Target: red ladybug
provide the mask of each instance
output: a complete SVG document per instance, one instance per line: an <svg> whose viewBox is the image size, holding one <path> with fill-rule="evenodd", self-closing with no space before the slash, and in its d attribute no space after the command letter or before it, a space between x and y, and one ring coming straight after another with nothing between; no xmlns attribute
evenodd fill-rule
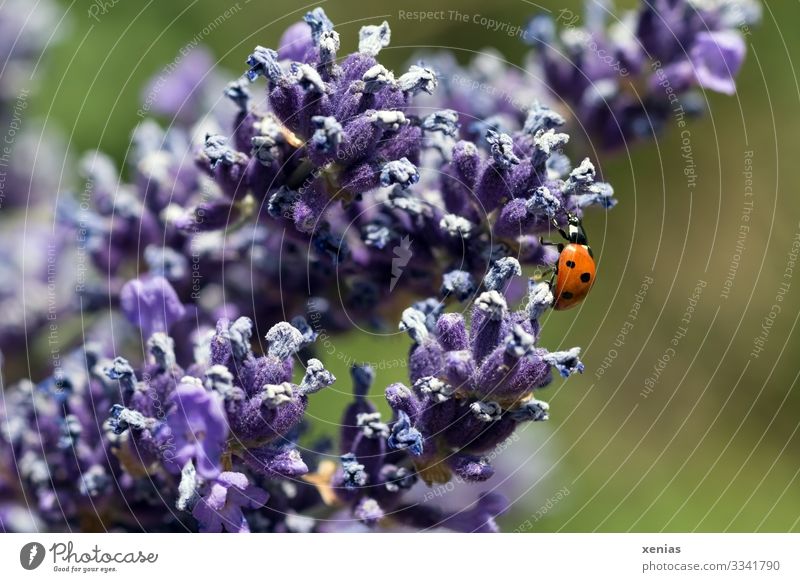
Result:
<svg viewBox="0 0 800 582"><path fill-rule="evenodd" d="M569 213L566 230L559 228L559 231L569 244L559 244L559 258L555 268L554 278L556 282L550 281L554 296L553 309L558 310L564 310L572 308L579 304L589 292L594 282L596 271L596 267L591 248L587 243L587 238L580 219L576 215Z"/></svg>

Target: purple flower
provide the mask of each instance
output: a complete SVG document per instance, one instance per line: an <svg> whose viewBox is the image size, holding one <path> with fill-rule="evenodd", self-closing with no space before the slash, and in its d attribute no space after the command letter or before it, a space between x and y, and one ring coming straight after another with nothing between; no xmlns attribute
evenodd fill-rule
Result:
<svg viewBox="0 0 800 582"><path fill-rule="evenodd" d="M165 432L162 436L165 462L176 473L188 462L193 460L198 474L204 478L212 478L220 473L221 460L228 433L228 425L225 415L222 399L217 393L209 392L198 382L185 378L178 386L170 399L171 409L167 415Z"/></svg>
<svg viewBox="0 0 800 582"><path fill-rule="evenodd" d="M736 92L735 78L739 71L743 62L746 51L746 46L740 35L731 31L713 31L698 34L695 43L691 49L691 58L698 84L703 88L731 95Z"/></svg>
<svg viewBox="0 0 800 582"><path fill-rule="evenodd" d="M159 276L131 280L125 284L120 293L120 301L123 312L130 322L141 329L143 336L148 338L155 332L168 332L174 323L183 318L186 310L173 288L167 280Z"/></svg>
<svg viewBox="0 0 800 582"><path fill-rule="evenodd" d="M393 426L388 442L389 447L399 450L407 450L413 455L417 456L421 455L424 449L423 438L420 432L413 427L407 414L402 410L398 412L398 419Z"/></svg>
<svg viewBox="0 0 800 582"><path fill-rule="evenodd" d="M268 494L262 489L251 484L246 475L236 472L222 472L210 485L207 494L198 501L193 510L193 516L197 519L200 531L206 533L218 533L224 530L233 533L246 533L250 531L250 527L243 513L243 509L256 509L261 507L267 502Z"/></svg>
<svg viewBox="0 0 800 582"><path fill-rule="evenodd" d="M365 471L365 466L358 462L354 454L349 453L342 456L341 459L343 474L343 483L345 487L352 489L362 487L368 482L368 475Z"/></svg>

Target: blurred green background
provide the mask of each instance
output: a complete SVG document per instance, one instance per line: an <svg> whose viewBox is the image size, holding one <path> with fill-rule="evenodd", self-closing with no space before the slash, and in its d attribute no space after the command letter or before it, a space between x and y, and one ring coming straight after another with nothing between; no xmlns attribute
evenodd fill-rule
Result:
<svg viewBox="0 0 800 582"><path fill-rule="evenodd" d="M710 114L691 125L689 138L699 183L692 193L686 188L681 133L671 126L658 142L639 144L617 154L594 154L606 179L614 184L620 203L612 213L590 212L586 225L600 263L597 285L581 309L551 314L545 321L542 344L552 349L583 345L586 372L565 382L558 379L541 397L551 403L551 422L527 425L519 439L496 462L513 477L497 486L512 491L514 509L501 520L506 530L547 531L800 531L800 406L797 321L800 292L800 272L787 272L792 241L800 232L796 157L800 149L799 87L793 59L800 56L800 3L793 1L766 1L763 24L746 39L750 48L735 98L709 94ZM275 46L282 30L312 6L284 0L168 2L170 1L65 2L70 22L59 45L50 51L41 73L42 91L31 105L50 127L61 127L74 153L100 148L123 160L145 83L202 30L232 5L238 11L202 39L226 70L239 74L254 45ZM534 2L464 0L321 2L343 38L343 50L355 49L358 27L386 19L392 26L392 44L381 55L382 62L399 70L420 47L453 47L462 62L485 47L496 47L511 63L521 64L526 49L517 38L450 20L416 22L398 19L398 10L457 10L522 25L537 9ZM338 351L358 361L405 357L407 338L356 335L335 340ZM341 385L316 399L310 412L333 429L347 397L347 362L329 362ZM752 165L753 203L749 223L743 216L748 165ZM782 282L790 283L777 316L762 330ZM378 386L405 379L404 369L379 370ZM539 0L542 8L579 10L579 2ZM680 322L700 281L703 286L689 324ZM671 357L648 394L645 384L666 354ZM755 338L768 334L759 357L751 355ZM628 316L637 300L642 304L635 321ZM736 264L728 297L722 294ZM587 152L583 144L572 150L576 157ZM653 278L643 299L636 294ZM682 326L686 335L670 343ZM750 228L740 242L741 224ZM623 328L629 332L614 343Z"/></svg>

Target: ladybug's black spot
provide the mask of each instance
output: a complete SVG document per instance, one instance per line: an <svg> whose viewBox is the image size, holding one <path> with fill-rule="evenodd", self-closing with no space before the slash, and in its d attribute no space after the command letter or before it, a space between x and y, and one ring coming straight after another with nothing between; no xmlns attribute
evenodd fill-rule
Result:
<svg viewBox="0 0 800 582"><path fill-rule="evenodd" d="M590 273L586 272L585 272L581 274L580 278L582 282L587 283L590 281L591 277Z"/></svg>
<svg viewBox="0 0 800 582"><path fill-rule="evenodd" d="M572 298L573 298L573 293L572 293L568 291L564 291L561 295L562 298L568 300Z"/></svg>
<svg viewBox="0 0 800 582"><path fill-rule="evenodd" d="M574 268L576 265L576 264L574 261L570 260L567 261L566 262L566 266L570 268Z"/></svg>

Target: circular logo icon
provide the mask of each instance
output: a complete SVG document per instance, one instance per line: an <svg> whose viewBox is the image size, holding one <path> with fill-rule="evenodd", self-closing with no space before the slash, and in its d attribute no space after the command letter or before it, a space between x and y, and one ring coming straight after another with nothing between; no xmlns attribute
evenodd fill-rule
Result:
<svg viewBox="0 0 800 582"><path fill-rule="evenodd" d="M23 546L20 552L20 562L23 568L27 570L33 570L41 565L45 557L46 552L44 546L37 542L30 542Z"/></svg>

